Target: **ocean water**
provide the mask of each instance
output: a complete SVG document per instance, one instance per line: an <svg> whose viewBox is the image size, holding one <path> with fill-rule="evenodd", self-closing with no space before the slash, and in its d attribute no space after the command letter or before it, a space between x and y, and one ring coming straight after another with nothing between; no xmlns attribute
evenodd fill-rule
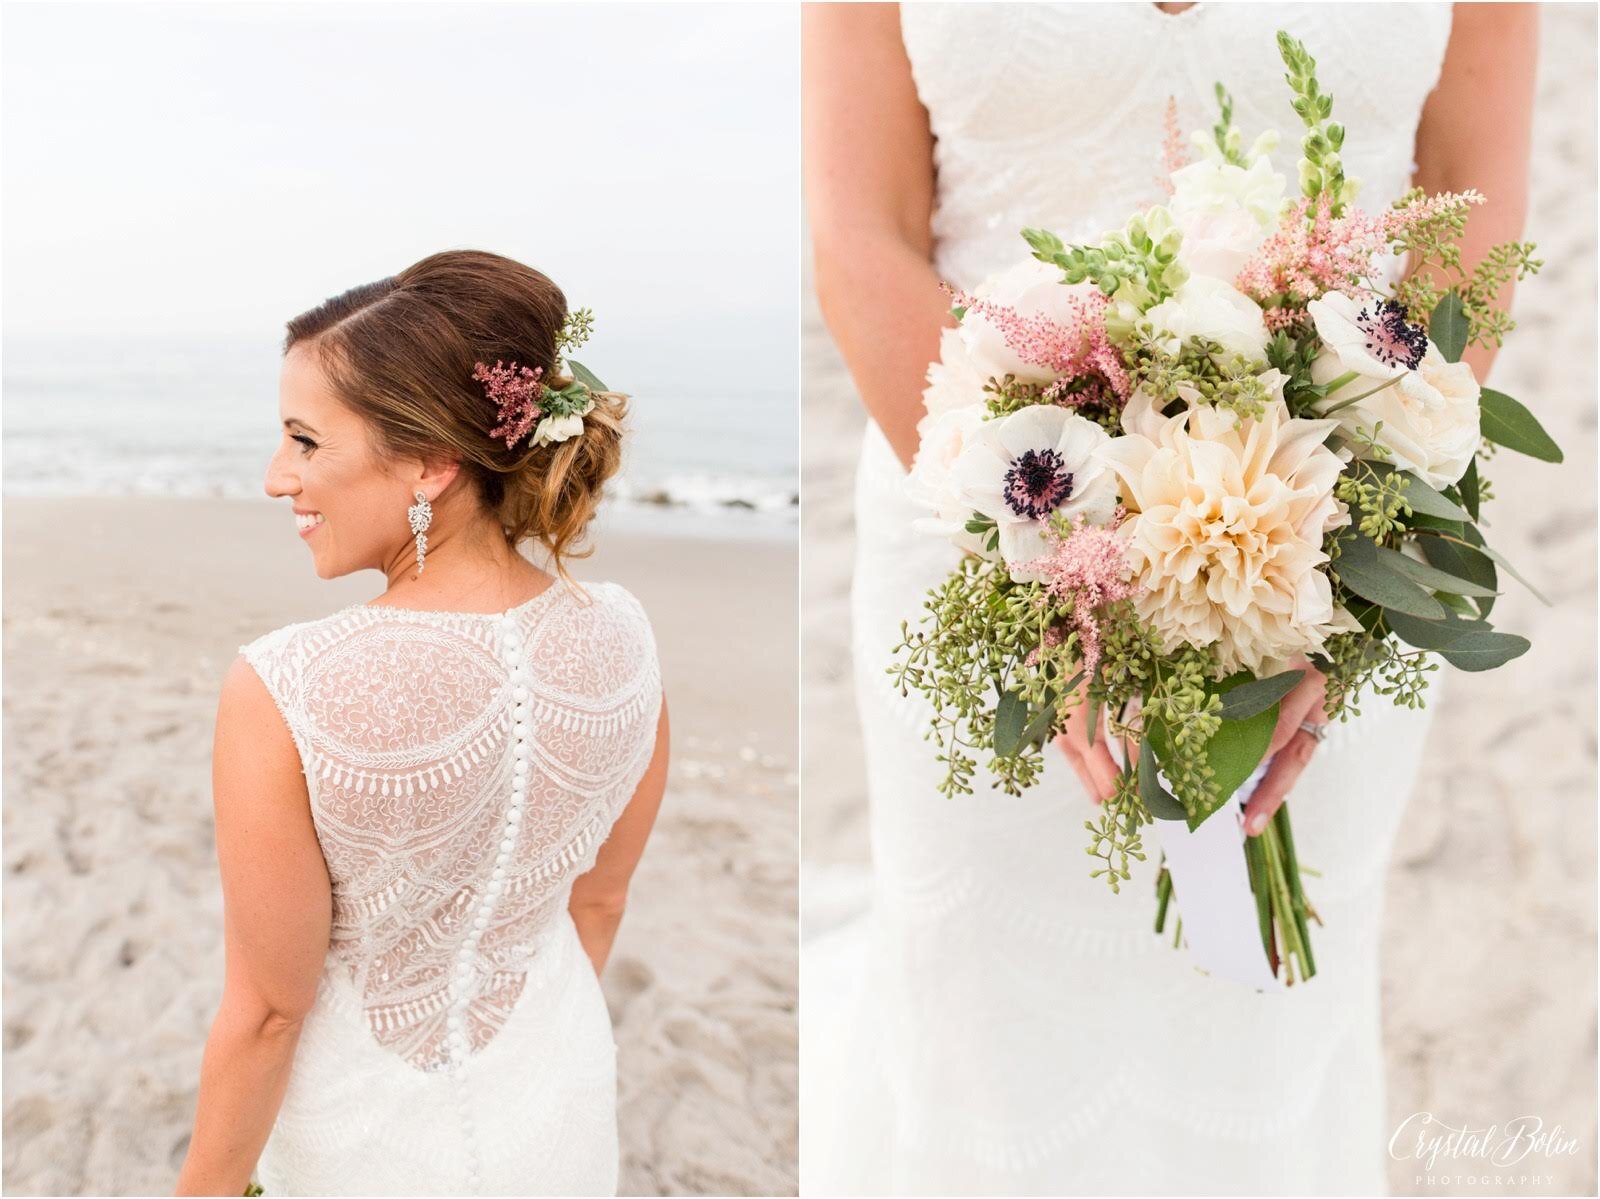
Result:
<svg viewBox="0 0 1600 1199"><path fill-rule="evenodd" d="M4 444L0 491L9 496L110 496L133 494L266 499L263 473L278 443L278 358L271 348L226 353L211 347L137 345L119 348L17 344L7 337L0 369L0 444ZM628 525L650 524L653 512L662 531L792 532L798 523L797 404L793 390L741 391L738 395L652 389L646 381L631 379L630 431L621 474L608 489L611 503Z"/></svg>

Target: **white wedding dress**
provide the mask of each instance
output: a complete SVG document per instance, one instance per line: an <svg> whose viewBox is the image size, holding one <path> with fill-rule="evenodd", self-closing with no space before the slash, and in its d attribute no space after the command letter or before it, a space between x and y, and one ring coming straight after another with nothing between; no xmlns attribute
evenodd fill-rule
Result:
<svg viewBox="0 0 1600 1199"><path fill-rule="evenodd" d="M901 468L875 426L868 426L858 467L852 649L867 760L873 866L870 911L803 944L802 1192L809 1194L1374 1194L1386 1191L1378 946L1386 863L1439 693L1418 713L1368 694L1361 717L1334 728L1290 796L1301 862L1322 872L1306 884L1324 925L1312 929L1319 974L1307 985L1268 995L1200 974L1153 929L1155 852L1117 896L1089 873L1084 824L1091 806L1067 763L1052 749L1042 783L1016 799L992 790L980 771L974 796L942 799L923 700L900 698L885 672L904 621L919 618L924 595L957 561L947 542L914 531ZM1203 4L1176 15L1132 4L903 5L903 37L936 141L936 269L964 289L1027 255L1020 228L1043 225L1073 242L1118 226L1139 206L1160 200L1164 108L1173 95L1184 131L1215 123L1214 80L1230 89L1246 143L1267 126L1284 136L1273 162L1293 185L1300 133L1273 36L1280 27L1303 39L1347 132L1345 163L1366 184L1359 203L1381 208L1409 187L1418 114L1437 79L1452 19L1449 5Z"/></svg>
<svg viewBox="0 0 1600 1199"><path fill-rule="evenodd" d="M558 582L522 605L499 614L437 612L364 605L280 629L240 648L270 690L300 753L316 828L332 882L332 933L324 974L299 1042L284 1102L257 1168L266 1194L615 1194L618 1164L614 1042L606 1004L566 907L573 879L587 871L652 758L662 688L650 625L635 598L616 584L586 584L581 592Z"/></svg>

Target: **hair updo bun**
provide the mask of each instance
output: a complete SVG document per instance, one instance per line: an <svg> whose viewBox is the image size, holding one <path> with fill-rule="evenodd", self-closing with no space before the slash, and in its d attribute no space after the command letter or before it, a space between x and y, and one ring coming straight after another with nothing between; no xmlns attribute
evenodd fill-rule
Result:
<svg viewBox="0 0 1600 1199"><path fill-rule="evenodd" d="M600 502L603 484L615 474L621 463L621 441L628 400L620 393L591 391L594 406L583 418L582 431L567 440L527 450L527 465L498 477L499 500L486 493L486 501L494 507L512 545L533 536L546 545L558 565L563 558L588 556L592 548L570 553L569 547L579 543ZM557 376L548 383L557 388L571 382L570 377Z"/></svg>
<svg viewBox="0 0 1600 1199"><path fill-rule="evenodd" d="M489 434L497 422L497 407L473 375L476 364L507 360L541 371L541 382L558 389L573 380L555 373L559 335L568 316L565 295L546 275L513 260L482 251L448 251L428 256L394 276L350 289L289 322L283 352L308 341L341 401L370 423L378 451L389 458L455 459L513 548L531 537L545 546L560 573L565 559L587 556L592 550L576 551L600 501L604 485L618 470L627 400L621 393L592 391L593 407L582 418L582 431L563 441L534 446L531 434L511 448Z"/></svg>

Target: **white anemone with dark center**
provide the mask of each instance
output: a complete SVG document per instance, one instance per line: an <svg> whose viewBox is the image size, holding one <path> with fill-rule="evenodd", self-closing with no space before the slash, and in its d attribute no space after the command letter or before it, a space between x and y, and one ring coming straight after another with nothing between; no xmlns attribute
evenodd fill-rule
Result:
<svg viewBox="0 0 1600 1199"><path fill-rule="evenodd" d="M1403 369L1417 369L1429 345L1425 330L1406 319L1405 309L1391 299L1385 299L1361 309L1354 322L1365 336L1365 345L1368 352L1381 363Z"/></svg>
<svg viewBox="0 0 1600 1199"><path fill-rule="evenodd" d="M1074 488L1074 477L1061 454L1052 449L1030 450L1015 459L1005 476L1005 499L1014 514L1023 519L1042 519L1070 498Z"/></svg>
<svg viewBox="0 0 1600 1199"><path fill-rule="evenodd" d="M1042 403L984 423L972 435L951 468L951 478L967 508L996 522L999 552L1017 581L1037 581L1039 575L1028 565L1043 556L1050 546L1044 534L1050 517L1059 512L1070 518L1080 515L1090 524L1102 524L1109 520L1117 504L1117 482L1099 455L1111 439L1102 427L1064 407Z"/></svg>
<svg viewBox="0 0 1600 1199"><path fill-rule="evenodd" d="M1420 327L1406 320L1402 308L1390 301L1362 303L1340 293L1330 293L1306 305L1325 348L1311 364L1311 378L1316 384L1330 384L1351 376L1326 396L1321 409L1332 415L1357 454L1390 462L1436 488L1455 484L1469 467L1480 441L1480 389L1469 363L1448 361Z"/></svg>

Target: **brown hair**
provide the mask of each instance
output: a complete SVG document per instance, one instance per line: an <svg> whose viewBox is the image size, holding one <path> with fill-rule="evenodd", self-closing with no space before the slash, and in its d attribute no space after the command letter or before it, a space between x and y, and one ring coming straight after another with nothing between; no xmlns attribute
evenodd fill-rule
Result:
<svg viewBox="0 0 1600 1199"><path fill-rule="evenodd" d="M472 375L476 364L508 360L541 370L543 381L559 388L572 380L552 374L557 358L557 338L567 314L565 294L545 275L513 260L487 252L463 250L432 254L394 276L350 289L288 322L284 350L309 341L339 398L375 429L377 448L385 456L457 459L487 510L496 515L511 547L533 537L549 549L556 569L564 576L563 558L587 556L593 549L574 552L599 504L603 485L618 469L627 397L615 392L593 392L595 406L583 418L583 432L561 442L535 447L530 436L511 449L488 433L498 420L498 409Z"/></svg>

